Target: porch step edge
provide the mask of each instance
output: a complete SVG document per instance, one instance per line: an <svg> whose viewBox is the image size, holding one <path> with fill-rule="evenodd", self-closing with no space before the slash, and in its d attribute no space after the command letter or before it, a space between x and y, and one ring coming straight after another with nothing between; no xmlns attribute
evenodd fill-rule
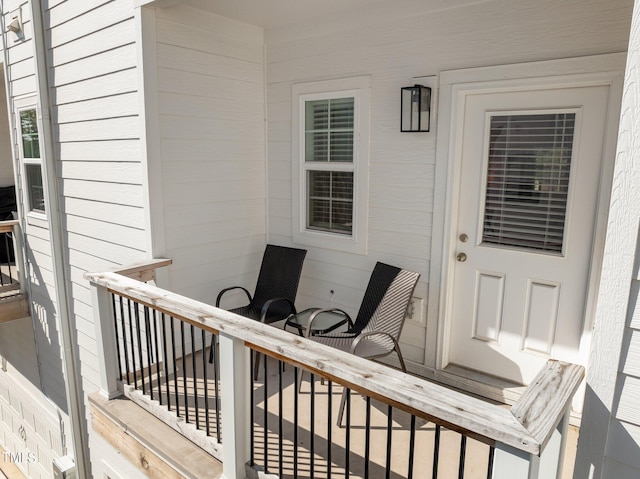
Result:
<svg viewBox="0 0 640 479"><path fill-rule="evenodd" d="M149 477L190 478L195 479L205 477L217 479L222 477L222 463L135 403L124 397L108 400L99 392L89 395L89 400L93 429L141 471Z"/></svg>

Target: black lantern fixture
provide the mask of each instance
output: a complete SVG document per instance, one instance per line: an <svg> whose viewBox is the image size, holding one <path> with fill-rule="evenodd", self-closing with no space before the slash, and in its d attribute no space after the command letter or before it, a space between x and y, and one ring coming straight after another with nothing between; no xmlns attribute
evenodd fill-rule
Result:
<svg viewBox="0 0 640 479"><path fill-rule="evenodd" d="M430 116L431 94L431 88L417 84L411 87L405 87L401 88L401 132L430 132Z"/></svg>

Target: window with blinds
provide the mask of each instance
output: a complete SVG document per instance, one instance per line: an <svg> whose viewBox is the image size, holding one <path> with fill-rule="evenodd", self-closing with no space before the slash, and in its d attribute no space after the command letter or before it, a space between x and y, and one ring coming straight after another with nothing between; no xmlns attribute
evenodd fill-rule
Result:
<svg viewBox="0 0 640 479"><path fill-rule="evenodd" d="M354 97L312 100L305 102L304 149L304 167L306 171L306 190L307 206L306 225L308 229L348 235L352 235L353 221L354 174Z"/></svg>
<svg viewBox="0 0 640 479"><path fill-rule="evenodd" d="M25 187L27 195L27 207L29 212L41 213L45 213L45 201L42 168L42 160L40 152L39 135L37 112L36 108L29 108L19 112L19 123L21 139L21 151L24 167Z"/></svg>
<svg viewBox="0 0 640 479"><path fill-rule="evenodd" d="M482 243L553 253L561 253L563 248L565 225L575 123L575 113L546 113L538 114L496 115L491 117Z"/></svg>

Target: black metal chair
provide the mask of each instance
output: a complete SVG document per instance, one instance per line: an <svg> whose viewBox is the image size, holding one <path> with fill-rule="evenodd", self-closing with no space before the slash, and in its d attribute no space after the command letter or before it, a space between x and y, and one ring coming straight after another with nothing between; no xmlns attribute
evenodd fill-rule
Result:
<svg viewBox="0 0 640 479"><path fill-rule="evenodd" d="M380 358L396 352L402 370L406 372L406 367L398 342L412 295L420 275L417 273L379 262L374 267L355 322L352 322L347 313L339 309L322 309L314 312L309 319L306 334L311 340L369 359ZM351 325L346 332L309 336L315 318L328 311L345 315ZM346 398L346 387L342 396L337 425L341 425Z"/></svg>
<svg viewBox="0 0 640 479"><path fill-rule="evenodd" d="M296 309L294 304L303 265L307 250L280 246L268 244L265 250L255 290L253 296L245 287L237 286L225 288L217 296L215 306L219 307L224 294L232 290L238 289L243 290L249 301L247 305L241 307L228 309L232 312L268 324L285 319L291 314L296 314ZM257 377L260 355L256 355L254 376ZM213 340L208 362L213 362L214 344Z"/></svg>

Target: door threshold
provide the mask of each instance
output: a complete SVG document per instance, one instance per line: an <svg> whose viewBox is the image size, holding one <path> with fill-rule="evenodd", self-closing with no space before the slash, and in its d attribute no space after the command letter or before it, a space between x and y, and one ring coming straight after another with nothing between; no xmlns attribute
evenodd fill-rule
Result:
<svg viewBox="0 0 640 479"><path fill-rule="evenodd" d="M520 397L525 390L526 386L505 379L483 373L479 371L453 364L449 364L446 368L435 371L435 379L438 381L484 398L504 404L509 405L513 405Z"/></svg>

